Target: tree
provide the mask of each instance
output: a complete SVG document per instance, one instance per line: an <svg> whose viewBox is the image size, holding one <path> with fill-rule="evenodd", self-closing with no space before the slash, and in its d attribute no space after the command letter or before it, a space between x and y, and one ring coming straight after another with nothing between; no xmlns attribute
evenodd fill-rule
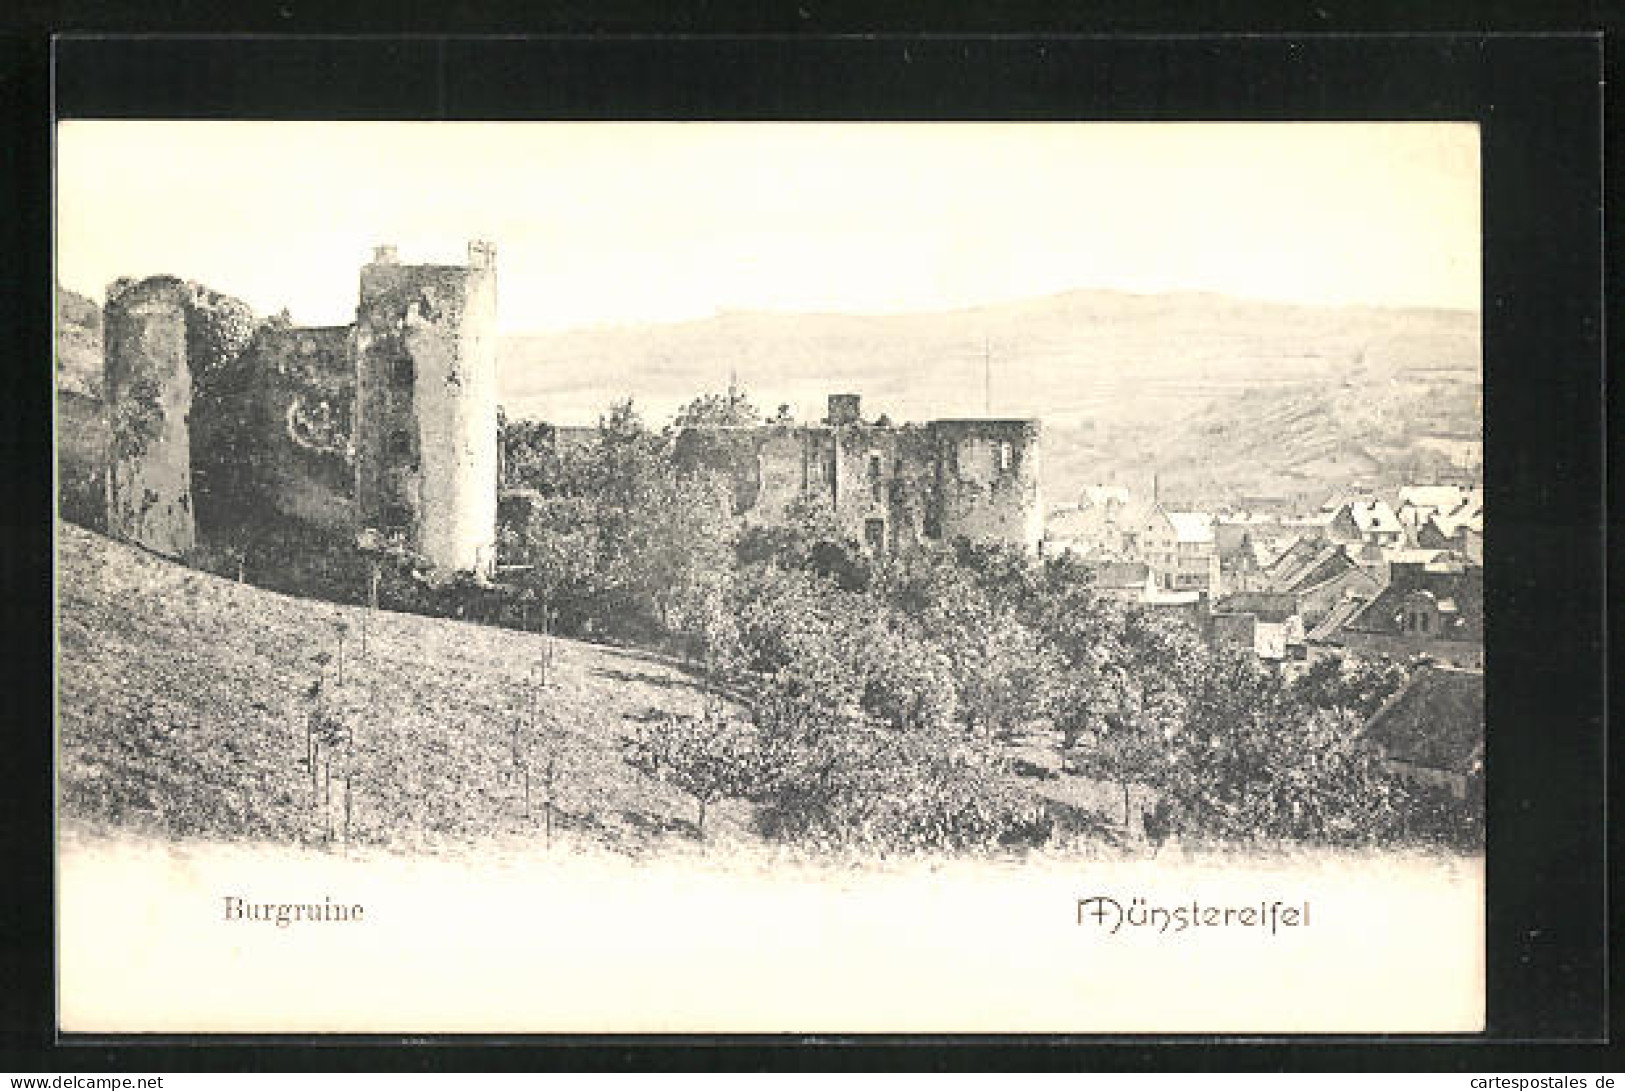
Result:
<svg viewBox="0 0 1625 1091"><path fill-rule="evenodd" d="M803 494L786 507L784 520L776 525L747 527L738 537L737 558L741 565L771 563L781 567L805 570L833 580L840 589L852 591L868 588L874 576L874 570L859 543L843 530L827 497Z"/></svg>
<svg viewBox="0 0 1625 1091"><path fill-rule="evenodd" d="M527 507L523 520L504 527L504 551L530 567L523 578L542 601L556 606L565 630L579 632L589 628L645 640L663 639L675 633L690 636L730 565L733 529L714 477L679 473L669 457L664 439L648 430L630 400L615 404L601 420L592 443L554 453L551 441L527 424L511 425L504 438L510 470L538 486L542 496Z"/></svg>
<svg viewBox="0 0 1625 1091"><path fill-rule="evenodd" d="M759 751L747 727L729 720L723 711L712 709L699 716L672 716L659 729L642 731L630 742L624 758L634 769L667 781L697 801L696 833L703 840L708 807L721 798L748 793L758 782Z"/></svg>
<svg viewBox="0 0 1625 1091"><path fill-rule="evenodd" d="M693 399L679 410L674 419L674 427L718 426L741 427L754 426L762 421L762 413L752 405L745 391L731 384L727 393L705 393ZM787 413L788 406L780 406L781 414Z"/></svg>
<svg viewBox="0 0 1625 1091"><path fill-rule="evenodd" d="M959 701L962 719L970 726L1004 739L1028 724L1047 719L1059 679L1060 663L1054 652L1011 615L1002 612L988 616L978 624L963 628L949 647L959 682Z"/></svg>
<svg viewBox="0 0 1625 1091"><path fill-rule="evenodd" d="M952 660L938 646L920 635L900 619L875 621L867 627L864 645L867 651L861 705L864 710L890 726L903 730L945 730L953 724L957 711L957 694Z"/></svg>
<svg viewBox="0 0 1625 1091"><path fill-rule="evenodd" d="M1180 826L1222 840L1282 839L1328 843L1365 843L1391 838L1402 793L1374 752L1358 743L1359 716L1346 710L1313 709L1296 700L1275 674L1244 653L1217 653L1195 680L1184 723L1170 739L1170 752L1158 785L1176 813Z"/></svg>
<svg viewBox="0 0 1625 1091"><path fill-rule="evenodd" d="M1369 718L1407 681L1408 673L1403 665L1388 659L1372 660L1361 657L1347 660L1341 657L1328 657L1312 662L1293 685L1294 694L1310 707L1321 709L1348 709L1364 720Z"/></svg>

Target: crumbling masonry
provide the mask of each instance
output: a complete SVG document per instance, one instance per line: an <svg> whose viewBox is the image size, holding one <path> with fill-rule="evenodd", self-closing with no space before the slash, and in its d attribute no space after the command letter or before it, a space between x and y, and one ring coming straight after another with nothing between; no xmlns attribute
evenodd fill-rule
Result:
<svg viewBox="0 0 1625 1091"><path fill-rule="evenodd" d="M495 573L500 470L496 375L497 296L494 248L471 241L466 265L404 265L387 245L361 270L356 321L349 326L297 327L284 316L259 322L243 303L168 276L110 287L105 312L105 385L109 432L106 490L110 534L177 557L197 543L196 507L205 507L205 533L244 518L266 518L317 527L342 538L370 537L406 547L439 575ZM690 465L722 471L732 485L734 511L749 524L779 524L803 498L826 503L847 535L873 553L894 553L961 538L1039 547L1043 516L1039 490L1039 421L1027 419L942 420L900 425L862 420L859 395L838 393L822 423L688 429L677 437L675 454Z"/></svg>
<svg viewBox="0 0 1625 1091"><path fill-rule="evenodd" d="M399 265L392 248L380 248L361 273L360 302L355 330L356 386L355 439L357 516L362 526L409 537L416 552L446 570L488 572L494 563L498 481L498 422L496 388L496 290L494 252L488 244L470 243L468 266Z"/></svg>
<svg viewBox="0 0 1625 1091"><path fill-rule="evenodd" d="M176 278L162 277L112 288L104 313L104 394L108 408L107 525L109 534L166 555L179 556L195 546L188 425L192 398L192 374L188 350L187 286Z"/></svg>
<svg viewBox="0 0 1625 1091"><path fill-rule="evenodd" d="M733 507L749 524L781 524L794 503L806 497L829 506L844 532L871 552L891 554L958 539L1005 542L1036 550L1043 532L1039 456L1040 422L1032 419L965 419L896 425L863 421L857 394L831 395L826 420L817 424L769 424L743 428L697 427L686 430L677 440L677 453L685 462L723 472L733 483Z"/></svg>
<svg viewBox="0 0 1625 1091"><path fill-rule="evenodd" d="M478 240L469 244L467 265L401 265L393 247L380 247L362 272L355 325L302 329L277 318L259 324L230 347L231 361L209 361L229 377L233 419L201 422L217 446L245 449L253 455L253 486L276 515L348 534L370 530L409 549L441 574L469 571L487 574L494 563L497 500L496 279L494 247ZM111 440L106 473L109 533L174 557L192 548L196 539L192 491L194 464L189 416L201 367L191 298L203 289L166 276L114 285L105 308L105 389Z"/></svg>

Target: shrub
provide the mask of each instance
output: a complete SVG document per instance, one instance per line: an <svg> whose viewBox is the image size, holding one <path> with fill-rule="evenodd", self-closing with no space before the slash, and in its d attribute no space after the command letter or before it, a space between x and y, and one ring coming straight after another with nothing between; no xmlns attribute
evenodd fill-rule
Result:
<svg viewBox="0 0 1625 1091"><path fill-rule="evenodd" d="M642 729L629 743L624 755L626 762L639 771L670 783L697 801L696 832L703 839L707 807L721 798L747 794L760 782L761 751L748 728L727 718L722 712L710 710L699 716L673 716L657 729Z"/></svg>
<svg viewBox="0 0 1625 1091"><path fill-rule="evenodd" d="M1310 709L1290 698L1278 678L1248 656L1217 655L1203 675L1181 725L1169 739L1155 784L1172 806L1178 827L1190 833L1226 841L1280 839L1339 844L1377 843L1394 840L1403 794L1376 754L1357 742L1359 717L1345 710Z"/></svg>
<svg viewBox="0 0 1625 1091"><path fill-rule="evenodd" d="M910 730L944 730L954 722L958 708L953 662L936 644L911 631L906 625L877 623L869 627L865 645L867 656L861 706L870 715L895 728Z"/></svg>
<svg viewBox="0 0 1625 1091"><path fill-rule="evenodd" d="M995 753L971 739L935 732L900 733L884 729L844 727L824 733L778 754L759 793L762 832L779 839L885 851L944 851L1046 841L1052 829L1042 807L1005 780L1003 765Z"/></svg>

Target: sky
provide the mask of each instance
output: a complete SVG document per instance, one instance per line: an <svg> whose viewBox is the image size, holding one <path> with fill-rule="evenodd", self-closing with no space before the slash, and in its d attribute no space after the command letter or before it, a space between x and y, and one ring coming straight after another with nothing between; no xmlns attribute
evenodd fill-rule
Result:
<svg viewBox="0 0 1625 1091"><path fill-rule="evenodd" d="M378 243L396 244L404 263L461 263L471 237L497 244L500 325L507 333L682 320L747 309L875 314L943 310L1095 287L1140 292L1195 290L1298 303L1480 308L1479 134L1473 124L725 123L181 122L69 120L57 126L57 278L98 301L113 278L167 273L204 282L269 314L286 308L299 324L345 324L354 318L358 270Z"/></svg>

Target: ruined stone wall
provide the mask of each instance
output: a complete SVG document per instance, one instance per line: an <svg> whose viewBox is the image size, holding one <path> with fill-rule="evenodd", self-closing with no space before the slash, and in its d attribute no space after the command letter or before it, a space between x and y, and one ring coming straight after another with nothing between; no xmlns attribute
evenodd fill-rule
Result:
<svg viewBox="0 0 1625 1091"><path fill-rule="evenodd" d="M189 289L179 279L165 277L112 287L104 313L104 389L108 428L106 493L108 534L166 555L178 556L196 545L191 490L189 416L192 399L192 376L188 356L187 318Z"/></svg>
<svg viewBox="0 0 1625 1091"><path fill-rule="evenodd" d="M836 514L842 528L855 540L888 553L915 548L928 539L928 531L936 528L932 516L936 508L934 448L928 432L919 425L889 426L858 424L831 429L836 455Z"/></svg>
<svg viewBox="0 0 1625 1091"><path fill-rule="evenodd" d="M753 525L780 525L788 508L800 498L820 499L830 505L845 536L886 553L907 551L963 536L976 540L1003 540L1036 549L1044 525L1038 483L1038 426L1036 421L933 422L929 424L879 425L860 422L840 425L770 425L749 429L696 429L678 439L679 458L732 477L738 511ZM1004 444L1009 444L1008 467L1002 464Z"/></svg>
<svg viewBox="0 0 1625 1091"><path fill-rule="evenodd" d="M363 267L355 339L357 384L355 429L357 513L361 526L400 531L410 546L440 571L487 570L494 561L499 463L496 388L496 284L494 262L471 246L470 266L398 265L388 260Z"/></svg>
<svg viewBox="0 0 1625 1091"><path fill-rule="evenodd" d="M763 525L778 525L783 523L787 511L797 500L814 492L823 495L826 491L822 469L824 458L819 445L820 434L817 430L791 425L769 425L754 430L758 465L756 473L757 496L755 508L748 514L753 522Z"/></svg>
<svg viewBox="0 0 1625 1091"><path fill-rule="evenodd" d="M1035 420L943 420L929 424L936 438L940 507L943 539L1001 540L1037 549L1043 533L1039 455L1040 424Z"/></svg>
<svg viewBox="0 0 1625 1091"><path fill-rule="evenodd" d="M932 502L935 475L929 434L914 425L901 428L856 423L840 426L772 425L750 428L694 428L677 437L676 455L681 463L723 474L733 483L734 510L755 526L782 525L791 506L804 498L829 504L845 536L887 552L915 547L922 541Z"/></svg>
<svg viewBox="0 0 1625 1091"><path fill-rule="evenodd" d="M722 427L698 426L685 429L674 440L673 457L681 468L720 474L729 481L733 512L757 526L782 526L791 506L804 497L818 496L829 502L832 494L828 478L836 449L831 431L823 428L784 424L753 427Z"/></svg>
<svg viewBox="0 0 1625 1091"><path fill-rule="evenodd" d="M928 425L904 425L897 433L894 464L889 467L888 495L890 524L888 530L896 549L904 551L942 542L943 534L935 439Z"/></svg>
<svg viewBox="0 0 1625 1091"><path fill-rule="evenodd" d="M299 327L273 322L263 326L245 354L245 440L252 445L260 467L260 488L263 501L275 514L346 536L355 532L354 463L351 448L356 372L351 351L352 327Z"/></svg>

